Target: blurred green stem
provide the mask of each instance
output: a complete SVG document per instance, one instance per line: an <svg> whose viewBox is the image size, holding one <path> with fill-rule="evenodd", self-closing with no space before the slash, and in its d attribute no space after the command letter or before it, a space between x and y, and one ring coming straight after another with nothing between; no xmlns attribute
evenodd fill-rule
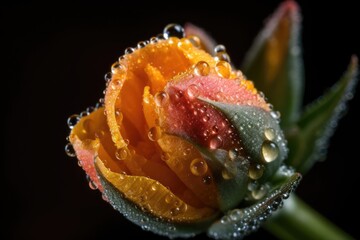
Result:
<svg viewBox="0 0 360 240"><path fill-rule="evenodd" d="M265 224L265 228L280 239L295 240L305 239L310 240L314 239L319 240L336 240L343 239L341 240L353 239L353 238L326 219L296 196L294 194L290 199L286 200L283 209L275 216Z"/></svg>

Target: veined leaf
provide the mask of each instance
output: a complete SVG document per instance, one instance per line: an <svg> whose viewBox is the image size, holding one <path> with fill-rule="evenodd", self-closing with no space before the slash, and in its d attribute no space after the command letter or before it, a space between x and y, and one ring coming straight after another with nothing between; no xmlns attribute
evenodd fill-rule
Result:
<svg viewBox="0 0 360 240"><path fill-rule="evenodd" d="M325 157L328 142L334 131L338 121L342 116L346 109L346 102L353 97L357 81L358 63L357 57L353 56L348 69L340 80L323 96L307 107L294 128L288 132L289 150L290 148L289 156L286 163L296 168L299 172L303 173L310 169L313 164L318 160Z"/></svg>
<svg viewBox="0 0 360 240"><path fill-rule="evenodd" d="M303 63L300 42L300 15L298 5L293 1L285 1L269 20L264 28L257 37L254 44L251 48L246 57L242 68L247 78L254 81L257 88L265 93L265 95L274 106L282 115L281 127L286 127L297 119L299 115L302 102L304 78L303 69Z"/></svg>

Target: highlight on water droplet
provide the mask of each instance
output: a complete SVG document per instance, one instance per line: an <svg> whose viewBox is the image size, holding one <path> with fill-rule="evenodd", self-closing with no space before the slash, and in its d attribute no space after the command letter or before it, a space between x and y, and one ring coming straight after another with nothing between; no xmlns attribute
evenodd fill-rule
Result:
<svg viewBox="0 0 360 240"><path fill-rule="evenodd" d="M148 132L148 138L152 141L156 141L161 138L162 133L160 127L155 126L155 127L150 128Z"/></svg>
<svg viewBox="0 0 360 240"><path fill-rule="evenodd" d="M116 74L120 72L120 71L124 69L124 66L118 62L116 62L111 66L111 70L112 74Z"/></svg>
<svg viewBox="0 0 360 240"><path fill-rule="evenodd" d="M249 168L249 172L248 174L251 179L256 180L262 177L263 174L265 169L264 165L258 164L251 164Z"/></svg>
<svg viewBox="0 0 360 240"><path fill-rule="evenodd" d="M107 73L106 73L104 77L105 81L105 82L109 82L112 78L112 74L113 73L109 72Z"/></svg>
<svg viewBox="0 0 360 240"><path fill-rule="evenodd" d="M181 39L181 38L185 37L185 32L182 26L178 24L169 24L164 28L163 33L163 35L165 39L169 39L171 37L176 37Z"/></svg>
<svg viewBox="0 0 360 240"><path fill-rule="evenodd" d="M268 192L269 188L267 185L262 185L260 188L255 190L251 192L251 196L256 200L262 199Z"/></svg>
<svg viewBox="0 0 360 240"><path fill-rule="evenodd" d="M216 46L215 45L214 52L217 53L222 52L226 52L226 47L224 45L220 44Z"/></svg>
<svg viewBox="0 0 360 240"><path fill-rule="evenodd" d="M261 152L263 157L263 160L267 163L271 162L277 159L278 155L279 155L279 151L278 146L274 142L265 140L267 141L264 141L261 148Z"/></svg>
<svg viewBox="0 0 360 240"><path fill-rule="evenodd" d="M210 72L210 67L208 63L204 61L200 61L196 63L194 67L194 74L198 76L207 76Z"/></svg>
<svg viewBox="0 0 360 240"><path fill-rule="evenodd" d="M115 157L119 160L125 160L127 158L128 154L128 152L126 148L125 147L123 148L117 149L115 153Z"/></svg>
<svg viewBox="0 0 360 240"><path fill-rule="evenodd" d="M196 84L192 84L187 88L186 92L187 96L191 99L194 99L198 97L199 95L199 89L197 85Z"/></svg>
<svg viewBox="0 0 360 240"><path fill-rule="evenodd" d="M197 159L193 159L190 165L190 170L193 175L198 176L204 176L208 169L208 166L205 160L201 158L195 158Z"/></svg>
<svg viewBox="0 0 360 240"><path fill-rule="evenodd" d="M167 93L163 91L160 91L156 93L154 97L155 104L159 107L161 107L165 105L169 98L168 94Z"/></svg>
<svg viewBox="0 0 360 240"><path fill-rule="evenodd" d="M194 35L192 35L188 37L189 41L191 42L194 47L199 48L201 47L201 42L200 38Z"/></svg>
<svg viewBox="0 0 360 240"><path fill-rule="evenodd" d="M230 160L234 160L238 157L238 153L239 154L237 149L232 149L228 151L228 155L230 159Z"/></svg>
<svg viewBox="0 0 360 240"><path fill-rule="evenodd" d="M271 117L277 120L280 119L281 114L280 113L279 111L271 111L270 113Z"/></svg>
<svg viewBox="0 0 360 240"><path fill-rule="evenodd" d="M273 141L275 138L275 130L271 128L267 128L266 130L265 128L264 134L265 138L270 141Z"/></svg>
<svg viewBox="0 0 360 240"><path fill-rule="evenodd" d="M203 177L202 180L203 183L208 185L211 184L212 180L212 177L208 175L207 175Z"/></svg>
<svg viewBox="0 0 360 240"><path fill-rule="evenodd" d="M67 143L65 146L65 153L70 157L76 157L76 153L74 149L72 144L71 143Z"/></svg>
<svg viewBox="0 0 360 240"><path fill-rule="evenodd" d="M67 120L67 124L69 128L70 129L71 129L77 124L80 119L80 116L76 114L74 114L70 116Z"/></svg>
<svg viewBox="0 0 360 240"><path fill-rule="evenodd" d="M216 63L215 70L217 74L221 77L225 78L229 78L231 73L231 66L228 62L224 61L220 61Z"/></svg>
<svg viewBox="0 0 360 240"><path fill-rule="evenodd" d="M139 49L144 48L147 44L147 42L145 41L140 41L139 43L138 41L137 48Z"/></svg>
<svg viewBox="0 0 360 240"><path fill-rule="evenodd" d="M135 49L131 47L127 47L129 48L126 48L124 52L126 56L127 55L132 53L136 50Z"/></svg>
<svg viewBox="0 0 360 240"><path fill-rule="evenodd" d="M86 175L86 178L88 182L90 189L95 190L99 189L98 188L98 187L91 179L89 175Z"/></svg>
<svg viewBox="0 0 360 240"><path fill-rule="evenodd" d="M220 136L215 136L211 138L209 142L209 148L212 149L217 149L221 147L223 142Z"/></svg>

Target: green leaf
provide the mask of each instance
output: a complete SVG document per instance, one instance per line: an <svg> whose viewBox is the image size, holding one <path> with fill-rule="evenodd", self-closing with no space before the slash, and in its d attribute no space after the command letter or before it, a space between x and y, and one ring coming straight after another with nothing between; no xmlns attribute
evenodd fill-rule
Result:
<svg viewBox="0 0 360 240"><path fill-rule="evenodd" d="M254 81L256 88L265 93L265 95L274 106L282 115L281 127L287 127L298 118L302 103L304 79L303 64L300 42L300 15L298 5L293 1L284 1L269 20L264 28L257 37L253 45L245 58L242 69L247 78Z"/></svg>
<svg viewBox="0 0 360 240"><path fill-rule="evenodd" d="M278 187L272 190L266 198L248 207L241 209L234 209L228 212L222 219L217 221L211 225L207 232L210 237L217 239L239 239L258 229L263 222L271 216L271 214L283 205L283 201L288 198L291 192L293 192L301 179L301 174L295 173L290 176L287 176L286 180Z"/></svg>
<svg viewBox="0 0 360 240"><path fill-rule="evenodd" d="M354 93L357 81L358 63L357 59L354 55L348 68L348 69L340 80L323 96L307 107L295 126L286 134L289 142L288 146L290 150L289 156L286 163L296 168L299 172L303 173L307 172L316 161L324 158L325 157L329 139L332 135L334 131L338 121L343 115L346 109L346 102L351 99Z"/></svg>

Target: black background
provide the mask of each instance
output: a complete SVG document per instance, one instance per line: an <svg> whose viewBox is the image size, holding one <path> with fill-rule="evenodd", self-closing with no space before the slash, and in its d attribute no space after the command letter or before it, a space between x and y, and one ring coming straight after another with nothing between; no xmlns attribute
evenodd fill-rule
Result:
<svg viewBox="0 0 360 240"><path fill-rule="evenodd" d="M64 149L68 132L66 120L69 115L78 113L94 103L101 97L104 86L103 76L124 49L161 32L166 23L175 22L182 24L192 22L208 30L218 42L226 45L234 63L238 66L256 34L261 28L264 20L281 1L257 1L239 1L236 7L221 1L216 4L194 8L188 5L183 9L182 3L169 2L167 10L149 10L163 5L155 3L144 5L140 2L116 3L93 5L87 2L74 6L49 6L18 3L0 6L1 55L2 61L1 82L4 122L2 126L4 133L2 140L5 153L1 159L2 194L1 217L7 223L0 232L9 239L95 239L115 237L121 239L155 237L126 220L101 199L99 192L90 190L84 176L75 159L66 156ZM334 83L344 71L352 54L359 54L360 39L357 35L360 23L355 4L346 1L315 6L305 1L299 1L304 17L303 39L306 74L305 103L312 101ZM360 237L356 225L349 217L358 215L356 195L358 191L358 155L359 116L355 116L359 102L359 96L355 96L350 104L350 111L341 122L331 143L326 162L317 164L303 180L298 190L299 195L320 212L355 237ZM269 234L261 230L248 239L271 238ZM196 239L205 239L206 235L201 235Z"/></svg>

